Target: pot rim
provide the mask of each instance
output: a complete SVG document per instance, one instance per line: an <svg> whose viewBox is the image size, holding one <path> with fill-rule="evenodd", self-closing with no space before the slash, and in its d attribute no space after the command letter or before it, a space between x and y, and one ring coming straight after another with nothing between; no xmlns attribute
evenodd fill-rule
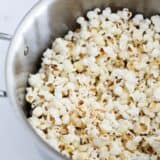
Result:
<svg viewBox="0 0 160 160"><path fill-rule="evenodd" d="M23 31L24 31L26 27L28 22L32 19L32 16L38 14L38 11L41 11L44 6L44 9L47 3L49 4L55 0L46 0L44 1L39 1L35 4L33 6L26 14L22 19L18 25L13 35L13 37L9 45L6 58L5 68L5 72L6 88L9 99L11 106L13 106L14 112L16 112L21 120L25 128L27 128L27 131L31 133L29 134L32 135L35 140L36 143L42 147L46 152L54 157L54 156L58 156L56 157L62 159L67 159L63 155L58 152L40 137L29 123L24 113L20 108L20 107L17 102L14 95L15 95L15 88L13 88L14 84L13 71L12 65L13 67L14 54L13 54L16 48L16 42L19 40L21 40L21 36L23 35Z"/></svg>

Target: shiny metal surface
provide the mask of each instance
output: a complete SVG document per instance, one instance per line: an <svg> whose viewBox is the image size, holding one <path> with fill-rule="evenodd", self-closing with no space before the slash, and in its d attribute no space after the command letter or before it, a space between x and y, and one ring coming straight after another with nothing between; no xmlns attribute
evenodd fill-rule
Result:
<svg viewBox="0 0 160 160"><path fill-rule="evenodd" d="M8 34L4 33L1 33L0 31L0 40L6 40L10 41L12 38L12 36ZM0 90L0 98L3 97L1 98L7 97L7 92L3 90Z"/></svg>
<svg viewBox="0 0 160 160"><path fill-rule="evenodd" d="M75 20L77 16L84 15L86 11L92 9L96 7L104 8L108 6L112 7L113 10L120 9L125 7L136 13L143 13L146 17L156 13L160 13L160 0L123 0L119 1L115 0L44 0L37 3L35 7L28 13L16 31L9 48L6 65L6 72L7 92L9 96L11 103L19 117L22 122L26 127L26 131L29 131L36 143L42 155L42 158L49 160L60 160L65 159L39 138L30 126L27 121L26 116L27 110L27 106L24 100L24 96L25 90L27 83L27 78L29 74L36 72L40 64L40 58L44 50L50 45L52 41L55 37L62 36L69 30L75 28ZM25 54L26 48L29 48L28 52L29 53Z"/></svg>

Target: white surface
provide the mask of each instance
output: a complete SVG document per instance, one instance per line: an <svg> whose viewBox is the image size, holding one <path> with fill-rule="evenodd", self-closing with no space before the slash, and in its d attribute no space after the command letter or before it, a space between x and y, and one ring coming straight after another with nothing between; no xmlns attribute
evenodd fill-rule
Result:
<svg viewBox="0 0 160 160"><path fill-rule="evenodd" d="M35 147L28 137L28 135L14 113L11 105L9 104L8 99L0 99L0 159L3 160L41 160L41 159L36 151ZM26 13L33 5L38 0L0 0L1 7L0 12L0 32L5 32L11 34L13 34L14 31L22 18ZM5 54L7 50L8 44L8 42L0 41L0 89L5 89L4 74L4 68Z"/></svg>

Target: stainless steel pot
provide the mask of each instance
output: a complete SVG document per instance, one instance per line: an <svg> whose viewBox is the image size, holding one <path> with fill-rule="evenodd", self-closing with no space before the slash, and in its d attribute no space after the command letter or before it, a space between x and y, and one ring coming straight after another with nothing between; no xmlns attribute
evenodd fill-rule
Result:
<svg viewBox="0 0 160 160"><path fill-rule="evenodd" d="M12 106L15 110L16 115L17 113L25 128L28 131L35 141L36 145L40 152L40 153L45 160L62 160L66 159L60 155L49 146L36 134L28 123L26 118L28 110L24 99L26 84L27 86L27 78L29 74L35 72L40 62L40 58L43 51L46 48L51 44L51 42L55 37L64 35L68 30L75 28L75 18L86 13L86 11L92 9L96 7L104 8L108 6L112 7L113 10L120 9L126 7L130 9L134 12L138 12L143 13L146 17L156 13L160 13L160 0L96 0L45 0L37 3L25 17L20 24L17 29L12 39L6 34L0 34L0 38L3 39L11 40L8 52L6 64L6 75L7 93L11 102ZM6 92L1 90L0 94L1 98L6 96Z"/></svg>

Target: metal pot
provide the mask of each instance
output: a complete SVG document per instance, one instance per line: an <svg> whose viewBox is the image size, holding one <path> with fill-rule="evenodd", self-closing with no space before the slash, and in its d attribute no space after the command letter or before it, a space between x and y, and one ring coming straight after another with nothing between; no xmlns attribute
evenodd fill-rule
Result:
<svg viewBox="0 0 160 160"><path fill-rule="evenodd" d="M151 16L152 14L156 14L160 12L160 1L158 0L99 0L45 0L37 3L25 17L20 24L17 29L12 39L9 35L0 33L0 38L3 39L11 40L8 52L6 64L6 73L7 95L8 95L12 105L15 109L15 113L19 115L19 117L24 125L27 131L28 130L35 141L42 157L43 158L49 160L62 160L66 159L54 150L48 145L33 131L32 127L28 124L27 120L27 116L28 108L24 98L26 85L27 85L27 80L29 73L34 73L40 63L40 58L45 48L49 46L54 38L59 36L63 36L67 31L75 28L75 20L77 16L84 15L86 11L97 7L104 8L108 6L112 7L114 11L125 7L136 13L142 13L146 16ZM2 97L6 96L6 91L0 91L0 96Z"/></svg>

